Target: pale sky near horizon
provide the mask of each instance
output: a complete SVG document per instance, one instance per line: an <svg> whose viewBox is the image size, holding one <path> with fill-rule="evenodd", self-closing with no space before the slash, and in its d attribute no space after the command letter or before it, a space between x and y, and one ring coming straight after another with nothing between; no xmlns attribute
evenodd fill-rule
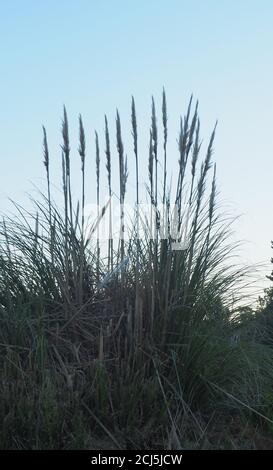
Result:
<svg viewBox="0 0 273 470"><path fill-rule="evenodd" d="M270 259L273 254L269 243L273 237L273 113L273 0L267 0L156 0L106 0L102 1L86 0L24 0L0 1L0 56L1 70L0 109L1 209L5 211L7 196L20 202L31 188L31 181L38 185L45 179L42 158L42 123L47 127L53 172L60 166L60 131L62 107L66 103L71 129L71 139L76 162L78 113L82 113L86 128L90 165L94 156L93 134L95 128L102 132L105 112L113 124L117 106L124 124L125 141L129 141L130 98L134 95L141 128L145 129L144 138L148 136L151 97L153 93L159 112L163 84L167 92L170 135L169 167L174 174L178 156L175 142L179 125L179 115L184 113L191 93L200 102L201 133L206 142L217 118L218 125L213 159L217 162L217 182L221 201L234 216L242 215L235 225L236 239L245 241L241 257L250 263L266 263L262 275L271 273ZM143 159L143 172L147 170L147 155ZM129 169L133 149L128 147ZM94 185L94 166L90 176Z"/></svg>

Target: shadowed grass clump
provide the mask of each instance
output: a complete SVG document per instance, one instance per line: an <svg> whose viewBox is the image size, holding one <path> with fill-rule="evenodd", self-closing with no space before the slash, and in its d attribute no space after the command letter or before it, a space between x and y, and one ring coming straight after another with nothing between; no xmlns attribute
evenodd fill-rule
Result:
<svg viewBox="0 0 273 470"><path fill-rule="evenodd" d="M100 136L95 132L95 152L89 162L83 119L79 116L79 160L82 184L80 201L74 201L72 195L70 162L71 154L67 113L64 107L61 149L63 208L54 202L50 173L50 156L46 131L43 127L44 160L48 191L33 202L33 211L28 211L16 204L16 217L5 216L0 225L0 325L1 371L0 440L2 448L91 448L109 445L115 448L172 448L255 447L255 417L262 423L271 421L263 412L264 395L273 378L272 355L268 347L235 335L241 324L236 314L248 273L233 264L233 246L229 239L231 222L217 209L216 172L212 159L215 127L206 148L201 147L198 102L192 112L192 97L185 115L181 117L178 141L178 165L176 186L168 181L168 121L166 95L163 90L162 110L163 144L160 139L154 98L152 104L149 155L144 157L139 150L136 104L132 97L131 117L136 199L132 224L126 227L126 194L128 174L127 156L124 148L120 115L116 114L116 141L112 143L106 115L103 154ZM85 215L87 172L89 166L96 175L97 218L90 222ZM119 241L114 240L112 208L113 192L112 165L119 168L119 200L120 220ZM142 194L139 169L144 164L148 171L148 182L145 193L149 200L149 214L144 214L141 207ZM101 209L103 160L105 153L108 203ZM107 248L100 243L99 227L106 218L110 224ZM240 434L234 437L232 429L235 421ZM220 421L225 422L225 429L219 429ZM130 233L129 240L124 236L127 229Z"/></svg>

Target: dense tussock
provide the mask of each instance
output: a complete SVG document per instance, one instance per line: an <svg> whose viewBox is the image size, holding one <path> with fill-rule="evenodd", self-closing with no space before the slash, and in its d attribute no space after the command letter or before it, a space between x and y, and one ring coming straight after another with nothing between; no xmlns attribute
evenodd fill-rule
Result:
<svg viewBox="0 0 273 470"><path fill-rule="evenodd" d="M236 267L233 260L234 245L229 238L231 221L222 215L217 205L216 170L213 160L214 127L206 149L201 142L198 103L194 107L192 98L179 124L177 181L171 192L168 174L168 118L166 97L164 90L160 114L152 99L149 155L139 154L137 110L133 97L131 105L132 147L127 155L123 142L121 118L116 111L116 136L110 136L107 117L103 136L95 133L94 151L91 158L83 122L80 115L78 157L82 183L80 201L73 200L71 182L71 157L68 118L64 107L60 164L62 177L63 205L55 204L51 177L50 149L45 127L43 131L44 162L48 192L33 200L33 211L28 211L15 203L16 217L4 217L0 225L0 331L1 365L0 444L2 448L90 448L110 442L116 448L192 448L257 447L262 434L272 427L269 390L273 379L273 357L270 344L263 342L252 316L247 322L239 307L248 280L247 270ZM96 202L99 206L104 196L100 182L102 173L106 171L108 203L98 210L94 220L88 220L84 210L86 203L86 171L90 164L96 177ZM135 206L131 225L126 227L126 211L127 179L129 170L135 174ZM142 195L139 174L139 164L147 166L147 192L151 211L144 215L140 208ZM113 239L112 198L113 190L118 191L120 208L120 240ZM100 223L108 222L108 242L103 245L99 238ZM119 167L119 188L113 188L112 165ZM176 231L161 239L163 227L174 227ZM129 240L122 236L127 229L130 233ZM173 244L184 242L178 251ZM161 146L158 137L160 131L163 135Z"/></svg>

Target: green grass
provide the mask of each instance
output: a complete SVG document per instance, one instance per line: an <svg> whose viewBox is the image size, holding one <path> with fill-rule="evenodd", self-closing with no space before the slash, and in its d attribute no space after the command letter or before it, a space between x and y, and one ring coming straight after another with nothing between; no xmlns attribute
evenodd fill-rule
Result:
<svg viewBox="0 0 273 470"><path fill-rule="evenodd" d="M273 380L273 356L271 347L248 333L248 322L236 314L248 283L248 270L237 267L234 261L236 250L230 239L230 221L217 206L216 172L212 162L215 128L205 149L201 145L198 103L192 111L192 98L181 122L178 140L178 164L176 184L168 178L168 122L166 96L164 91L160 124L153 99L151 121L149 154L147 158L139 153L136 106L133 98L131 116L134 165L130 163L135 176L136 206L131 224L129 240L112 241L111 201L90 225L85 215L88 155L83 120L79 117L79 162L82 183L80 201L73 200L70 164L71 154L67 114L65 108L62 126L62 174L63 204L55 204L50 174L51 162L46 132L44 128L44 160L48 191L33 202L33 211L28 211L16 204L14 217L5 216L0 225L0 360L1 364L0 445L2 449L11 449L128 448L255 448L263 446L265 435L272 433L273 414L269 405ZM92 164L96 177L96 203L103 199L101 176L106 164L107 195L119 194L120 210L120 234L125 230L125 210L128 168L120 115L116 114L116 152L112 143L106 116L104 142L95 133L95 153ZM171 202L177 209L177 236L161 239L159 235L165 220L172 224ZM149 198L156 229L152 238L148 217L143 217L137 206L144 196ZM106 217L109 221L109 240L104 250L97 238L99 225ZM144 195L139 177L139 165L147 166L148 183ZM173 250L173 243L183 240L186 226L189 243L184 250ZM119 165L119 189L113 188L112 167ZM166 205L166 212L160 212L161 201ZM241 336L234 340L238 330Z"/></svg>

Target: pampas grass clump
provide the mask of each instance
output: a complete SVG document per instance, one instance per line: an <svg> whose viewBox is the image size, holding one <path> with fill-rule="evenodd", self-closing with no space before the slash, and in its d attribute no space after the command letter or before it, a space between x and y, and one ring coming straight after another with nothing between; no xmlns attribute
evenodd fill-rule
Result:
<svg viewBox="0 0 273 470"><path fill-rule="evenodd" d="M63 205L55 204L50 172L51 160L46 131L43 127L44 164L46 172L47 192L34 201L33 213L16 204L17 216L4 218L0 224L0 330L1 364L0 447L13 449L62 448L93 448L108 445L118 448L207 448L249 445L249 440L232 436L232 419L237 418L242 428L255 417L263 422L270 420L262 410L264 391L272 378L272 355L268 349L252 341L232 340L241 323L235 315L247 273L233 265L233 247L229 239L230 223L217 208L216 171L212 161L215 127L205 149L201 143L198 103L194 107L191 99L179 129L177 181L170 184L168 173L168 117L166 96L163 90L160 120L152 99L149 152L147 156L140 153L136 105L133 97L131 105L132 155L128 159L123 142L121 118L117 110L115 139L110 134L107 117L102 139L96 131L93 156L89 150L82 117L79 117L79 141L78 154L82 185L80 201L73 201L71 177L71 153L67 112L63 111L61 156ZM129 241L125 239L125 207L127 192L128 166L135 178L136 204L129 232ZM97 218L90 223L85 216L87 177L88 168L96 174L96 200L98 207ZM140 209L142 196L139 167L147 167L146 196L149 200L150 213L144 217ZM114 194L118 195L120 208L120 235L117 244L113 238L112 206ZM110 224L106 250L100 245L99 226L106 218ZM108 202L103 208L99 208L103 186L101 182L106 167ZM112 166L119 168L119 188L113 188ZM214 433L221 420L227 429ZM175 236L170 230L175 220ZM162 144L158 137L163 130ZM167 227L166 237L160 236Z"/></svg>

